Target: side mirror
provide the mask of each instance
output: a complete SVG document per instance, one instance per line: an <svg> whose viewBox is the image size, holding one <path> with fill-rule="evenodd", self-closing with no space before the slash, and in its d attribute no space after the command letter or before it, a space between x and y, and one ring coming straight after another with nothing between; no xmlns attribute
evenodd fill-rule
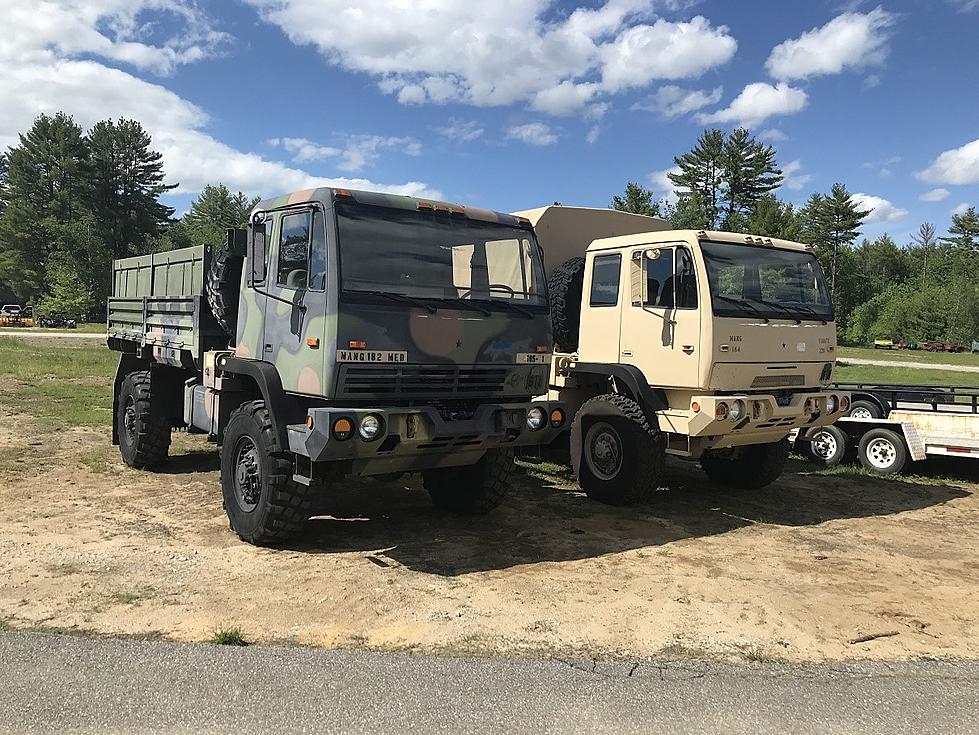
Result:
<svg viewBox="0 0 979 735"><path fill-rule="evenodd" d="M632 253L630 263L630 274L631 302L632 306L643 306L646 302L648 297L647 290L648 286L647 281L647 269L646 267L647 259L643 250L637 250Z"/></svg>
<svg viewBox="0 0 979 735"><path fill-rule="evenodd" d="M267 244L266 237L266 221L253 221L248 231L247 249L248 271L248 285L252 287L265 281L266 277Z"/></svg>
<svg viewBox="0 0 979 735"><path fill-rule="evenodd" d="M650 260L655 260L659 259L662 254L662 250L659 248L649 248L645 252L646 257Z"/></svg>

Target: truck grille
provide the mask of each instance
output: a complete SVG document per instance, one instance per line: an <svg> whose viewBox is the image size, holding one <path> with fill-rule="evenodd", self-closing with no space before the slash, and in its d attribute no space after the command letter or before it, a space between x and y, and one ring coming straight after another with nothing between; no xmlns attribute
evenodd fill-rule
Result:
<svg viewBox="0 0 979 735"><path fill-rule="evenodd" d="M338 392L341 397L396 396L400 398L493 395L503 393L508 368L484 367L466 368L454 366L394 365L363 366L358 365L342 365L340 371Z"/></svg>

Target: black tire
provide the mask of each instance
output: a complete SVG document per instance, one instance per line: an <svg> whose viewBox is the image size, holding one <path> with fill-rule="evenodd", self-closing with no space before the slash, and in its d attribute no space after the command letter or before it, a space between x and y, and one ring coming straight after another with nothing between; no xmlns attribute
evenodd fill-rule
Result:
<svg viewBox="0 0 979 735"><path fill-rule="evenodd" d="M232 530L244 541L260 546L277 544L287 540L299 530L312 514L310 488L292 480L293 464L289 455L282 449L268 410L263 401L251 401L243 404L231 414L225 431L221 454L221 482L225 508Z"/></svg>
<svg viewBox="0 0 979 735"><path fill-rule="evenodd" d="M900 473L907 461L907 448L902 437L894 431L887 429L874 429L864 434L859 443L858 454L861 465L875 474L889 475Z"/></svg>
<svg viewBox="0 0 979 735"><path fill-rule="evenodd" d="M149 469L166 461L171 440L171 425L165 417L157 415L152 406L152 379L150 370L132 371L121 382L115 419L120 450L123 460L128 466L138 469Z"/></svg>
<svg viewBox="0 0 979 735"><path fill-rule="evenodd" d="M857 412L859 418L870 418L879 419L884 418L884 413L879 405L871 401L861 400L857 400L852 403L847 414L848 417L854 417L854 413ZM869 412L869 416L863 414Z"/></svg>
<svg viewBox="0 0 979 735"><path fill-rule="evenodd" d="M609 394L595 397L585 402L574 417L571 433L572 462L580 487L592 499L611 505L626 505L649 500L660 486L665 470L666 445L664 436L650 424L640 405L626 396Z"/></svg>
<svg viewBox="0 0 979 735"><path fill-rule="evenodd" d="M553 337L558 352L574 352L578 349L580 317L585 261L584 257L576 257L568 260L553 272L548 283Z"/></svg>
<svg viewBox="0 0 979 735"><path fill-rule="evenodd" d="M779 478L787 461L789 450L788 438L776 442L742 447L736 456L730 456L723 450L706 452L701 459L701 466L712 481L730 488L746 490L756 490L768 486Z"/></svg>
<svg viewBox="0 0 979 735"><path fill-rule="evenodd" d="M219 324L232 341L236 339L238 308L243 261L243 257L232 254L226 244L222 246L214 248L206 280L206 294L212 313Z"/></svg>
<svg viewBox="0 0 979 735"><path fill-rule="evenodd" d="M833 467L847 462L853 458L855 448L852 444L848 435L836 426L825 426L809 429L806 433L806 438L811 440L800 444L800 451L810 462L825 467Z"/></svg>
<svg viewBox="0 0 979 735"><path fill-rule="evenodd" d="M481 460L475 464L467 466L439 468L423 471L423 483L435 506L451 512L467 515L479 515L487 513L498 507L511 489L511 477L514 466L514 453L511 448L488 450Z"/></svg>

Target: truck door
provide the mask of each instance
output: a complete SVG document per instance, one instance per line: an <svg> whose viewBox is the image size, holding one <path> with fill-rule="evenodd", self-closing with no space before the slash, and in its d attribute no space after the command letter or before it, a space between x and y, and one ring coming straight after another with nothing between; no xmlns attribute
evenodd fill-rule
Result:
<svg viewBox="0 0 979 735"><path fill-rule="evenodd" d="M579 354L582 360L588 362L618 362L620 307L623 300L622 288L623 252L599 252L593 255L588 254L585 268L579 331Z"/></svg>
<svg viewBox="0 0 979 735"><path fill-rule="evenodd" d="M644 287L633 289L632 303L623 305L621 329L621 362L634 364L642 370L651 384L665 387L700 388L700 316L695 268L692 252L681 243L664 243L635 249L630 254L630 280L645 277Z"/></svg>
<svg viewBox="0 0 979 735"><path fill-rule="evenodd" d="M327 385L326 300L327 238L326 218L322 209L310 208L287 211L278 216L277 236L271 244L263 346L264 360L277 366L284 390L309 395L325 395Z"/></svg>

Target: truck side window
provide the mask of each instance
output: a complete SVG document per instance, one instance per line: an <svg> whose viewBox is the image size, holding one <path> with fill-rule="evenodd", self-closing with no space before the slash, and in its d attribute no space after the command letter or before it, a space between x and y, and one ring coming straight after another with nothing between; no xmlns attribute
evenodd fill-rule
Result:
<svg viewBox="0 0 979 735"><path fill-rule="evenodd" d="M282 287L298 289L306 288L307 283L311 212L303 212L283 216L281 222L277 269L277 284Z"/></svg>
<svg viewBox="0 0 979 735"><path fill-rule="evenodd" d="M326 284L327 256L327 247L323 213L317 209L313 212L312 223L312 233L310 247L309 288L313 290L325 290Z"/></svg>
<svg viewBox="0 0 979 735"><path fill-rule="evenodd" d="M686 248L678 248L676 254L675 278L676 288L676 300L677 308L683 308L696 309L698 305L697 288L694 262L691 254Z"/></svg>
<svg viewBox="0 0 979 735"><path fill-rule="evenodd" d="M590 306L613 306L617 304L621 269L621 254L597 256L593 260L592 278L590 296Z"/></svg>
<svg viewBox="0 0 979 735"><path fill-rule="evenodd" d="M661 308L673 308L675 288L674 279L674 248L661 248L659 257L655 259L647 259L646 269L647 277L647 298L646 305Z"/></svg>

